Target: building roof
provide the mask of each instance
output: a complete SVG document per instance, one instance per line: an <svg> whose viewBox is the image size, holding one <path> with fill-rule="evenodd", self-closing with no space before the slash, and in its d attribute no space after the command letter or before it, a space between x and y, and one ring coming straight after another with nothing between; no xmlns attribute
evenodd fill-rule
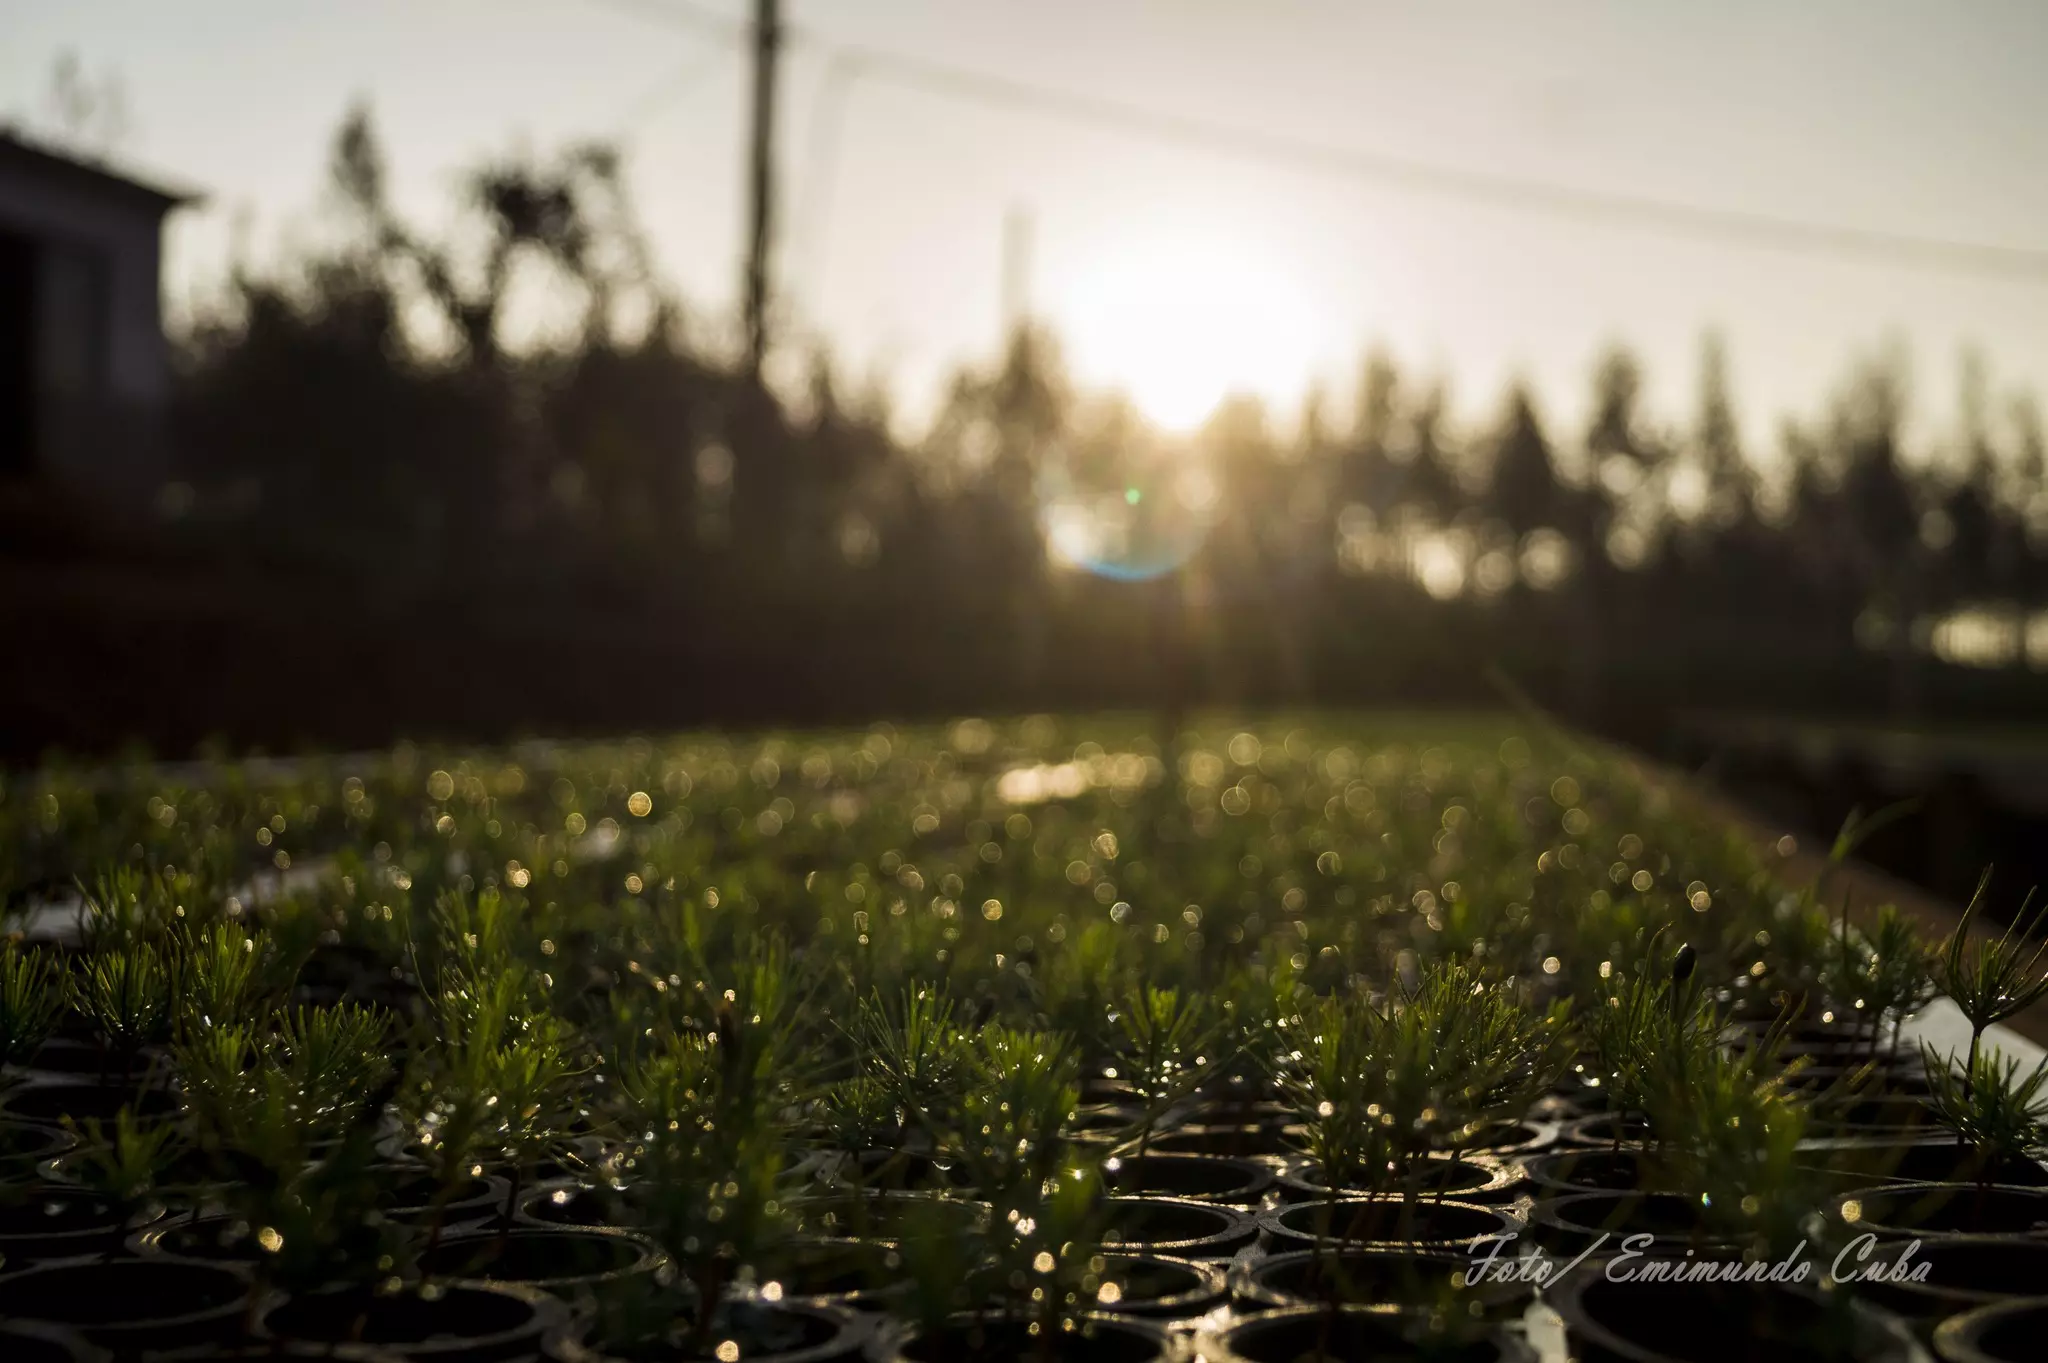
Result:
<svg viewBox="0 0 2048 1363"><path fill-rule="evenodd" d="M194 202L204 197L196 192L151 184L22 139L18 134L0 130L0 175L16 175L28 179L39 179L126 202L162 214L182 204Z"/></svg>

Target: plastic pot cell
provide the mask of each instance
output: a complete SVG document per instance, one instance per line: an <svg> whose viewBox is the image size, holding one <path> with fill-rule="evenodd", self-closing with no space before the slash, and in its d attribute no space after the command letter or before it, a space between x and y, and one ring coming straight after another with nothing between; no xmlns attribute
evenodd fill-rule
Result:
<svg viewBox="0 0 2048 1363"><path fill-rule="evenodd" d="M700 1334L687 1319L678 1316L667 1330L629 1339L600 1338L581 1344L563 1342L553 1352L565 1363L744 1363L850 1363L858 1359L871 1331L854 1312L815 1304L736 1301L722 1305L711 1329Z"/></svg>
<svg viewBox="0 0 2048 1363"><path fill-rule="evenodd" d="M1642 1151L1625 1148L1620 1150L1579 1148L1553 1151L1530 1158L1523 1166L1524 1177L1540 1196L1570 1195L1585 1192L1657 1191L1662 1180L1653 1160Z"/></svg>
<svg viewBox="0 0 2048 1363"><path fill-rule="evenodd" d="M1105 1200L1106 1219L1100 1240L1106 1250L1139 1250L1191 1258L1228 1257L1257 1238L1258 1225L1250 1216L1226 1206L1183 1199L1148 1197L1113 1197Z"/></svg>
<svg viewBox="0 0 2048 1363"><path fill-rule="evenodd" d="M1989 1303L2038 1296L2048 1284L2048 1240L2006 1236L1955 1236L1921 1241L1852 1241L1835 1263L1839 1276L1855 1279L1855 1291L1910 1319L1930 1322Z"/></svg>
<svg viewBox="0 0 2048 1363"><path fill-rule="evenodd" d="M1606 1237L1606 1252L1640 1248L1636 1243L1624 1246L1624 1242L1647 1233L1650 1247L1678 1251L1719 1242L1706 1219L1699 1197L1679 1193L1601 1192L1576 1194L1537 1202L1532 1213L1532 1231L1541 1245L1576 1254Z"/></svg>
<svg viewBox="0 0 2048 1363"><path fill-rule="evenodd" d="M110 1199L84 1190L45 1184L11 1189L0 1189L0 1263L12 1268L35 1262L104 1253L118 1247L130 1228L126 1214Z"/></svg>
<svg viewBox="0 0 2048 1363"><path fill-rule="evenodd" d="M1163 1319L1181 1319L1202 1314L1221 1302L1227 1285L1224 1270L1219 1264L1158 1254L1104 1254L1102 1271L1096 1275L1095 1302L1098 1311L1112 1314Z"/></svg>
<svg viewBox="0 0 2048 1363"><path fill-rule="evenodd" d="M1934 1348L1944 1363L2031 1363L2041 1357L2043 1339L2048 1337L2048 1297L2035 1297L1976 1308L1943 1320L1933 1333Z"/></svg>
<svg viewBox="0 0 2048 1363"><path fill-rule="evenodd" d="M193 1217L179 1215L158 1221L132 1234L126 1242L130 1252L143 1257L168 1256L219 1263L244 1264L256 1262L263 1254L250 1221L231 1215Z"/></svg>
<svg viewBox="0 0 2048 1363"><path fill-rule="evenodd" d="M1827 1066L1816 1066L1793 1073L1786 1080L1787 1087L1819 1095L1853 1093L1875 1097L1904 1098L1924 1100L1932 1096L1933 1088L1924 1073Z"/></svg>
<svg viewBox="0 0 2048 1363"><path fill-rule="evenodd" d="M908 1289L901 1252L892 1241L819 1237L798 1237L786 1242L763 1268L764 1289L778 1293L782 1301L862 1309L875 1309Z"/></svg>
<svg viewBox="0 0 2048 1363"><path fill-rule="evenodd" d="M1557 1141L1559 1129L1558 1123L1532 1120L1496 1123L1482 1130L1466 1143L1462 1149L1499 1156L1527 1156L1546 1150Z"/></svg>
<svg viewBox="0 0 2048 1363"><path fill-rule="evenodd" d="M29 1083L11 1091L4 1100L5 1114L21 1120L46 1124L60 1124L66 1116L79 1123L94 1121L110 1126L125 1107L138 1123L146 1125L173 1120L182 1113L177 1097L158 1088L131 1088L118 1084L101 1084L79 1081Z"/></svg>
<svg viewBox="0 0 2048 1363"><path fill-rule="evenodd" d="M23 1069L32 1073L88 1080L113 1087L131 1087L140 1082L160 1083L168 1068L162 1051L155 1047L144 1047L124 1073L119 1058L96 1041L61 1036L47 1039Z"/></svg>
<svg viewBox="0 0 2048 1363"><path fill-rule="evenodd" d="M353 1289L276 1296L267 1303L257 1319L257 1332L261 1337L307 1343L359 1342L420 1363L486 1363L529 1355L567 1319L560 1302L534 1288L517 1284L445 1284L389 1294Z"/></svg>
<svg viewBox="0 0 2048 1363"><path fill-rule="evenodd" d="M1191 1126L1153 1135L1147 1146L1147 1154L1187 1153L1234 1157L1267 1156L1295 1156L1298 1152L1298 1146L1286 1129L1260 1125L1231 1125Z"/></svg>
<svg viewBox="0 0 2048 1363"><path fill-rule="evenodd" d="M1500 1328L1482 1323L1459 1322L1451 1329L1415 1314L1383 1311L1357 1306L1289 1308L1255 1315L1203 1339L1196 1352L1207 1363L1350 1363L1354 1360L1430 1359L1434 1363L1534 1363L1535 1353L1523 1339Z"/></svg>
<svg viewBox="0 0 2048 1363"><path fill-rule="evenodd" d="M958 1194L971 1194L973 1187L970 1175L958 1162L939 1160L923 1154L876 1150L862 1151L855 1162L858 1172L842 1163L835 1173L833 1183L846 1188L876 1191L942 1190Z"/></svg>
<svg viewBox="0 0 2048 1363"><path fill-rule="evenodd" d="M638 1225L640 1218L637 1211L621 1192L609 1187L562 1184L538 1188L523 1198L514 1214L514 1221L523 1224L562 1227L589 1227L631 1229Z"/></svg>
<svg viewBox="0 0 2048 1363"><path fill-rule="evenodd" d="M1957 1145L1951 1137L1910 1140L1858 1138L1815 1139L1802 1148L1815 1167L1876 1182L1987 1182L2024 1186L2048 1187L2048 1170L2031 1158L2012 1158L1986 1168L1973 1149Z"/></svg>
<svg viewBox="0 0 2048 1363"><path fill-rule="evenodd" d="M155 1174L158 1187L175 1188L203 1187L215 1183L219 1177L218 1167L200 1150L189 1146L178 1149L169 1162ZM50 1183L80 1188L84 1183L81 1173L86 1158L83 1151L73 1150L44 1161L38 1168L39 1175Z"/></svg>
<svg viewBox="0 0 2048 1363"><path fill-rule="evenodd" d="M1647 1121L1636 1114L1601 1113L1564 1123L1558 1128L1557 1141L1558 1145L1614 1149L1639 1145L1651 1136Z"/></svg>
<svg viewBox="0 0 2048 1363"><path fill-rule="evenodd" d="M1520 1231L1522 1219L1498 1207L1426 1198L1409 1201L1398 1197L1363 1197L1297 1204L1261 1215L1258 1222L1273 1240L1275 1248L1305 1248L1320 1244L1389 1245L1413 1248L1448 1248L1464 1254L1476 1240Z"/></svg>
<svg viewBox="0 0 2048 1363"><path fill-rule="evenodd" d="M1184 1125L1223 1126L1260 1126L1277 1130L1299 1122L1300 1114L1295 1108L1280 1102L1257 1099L1247 1099L1242 1101L1221 1101L1205 1103L1188 1115Z"/></svg>
<svg viewBox="0 0 2048 1363"><path fill-rule="evenodd" d="M1273 1181L1272 1169L1251 1159L1181 1153L1148 1153L1144 1155L1123 1155L1103 1162L1103 1181L1110 1191L1119 1195L1162 1196L1239 1205L1257 1202Z"/></svg>
<svg viewBox="0 0 2048 1363"><path fill-rule="evenodd" d="M77 1138L60 1128L22 1121L0 1120L0 1177L21 1176L42 1163L72 1148Z"/></svg>
<svg viewBox="0 0 2048 1363"><path fill-rule="evenodd" d="M423 1277L470 1281L523 1283L553 1291L594 1288L632 1276L656 1272L667 1258L651 1241L626 1231L596 1228L515 1227L502 1230L487 1229L444 1236L438 1244L422 1252L416 1264Z"/></svg>
<svg viewBox="0 0 2048 1363"><path fill-rule="evenodd" d="M1476 1258L1457 1252L1327 1246L1316 1249L1289 1251L1233 1267L1231 1283L1232 1300L1251 1308L1285 1308L1301 1306L1369 1306L1384 1309L1446 1308L1456 1316L1504 1320L1521 1316L1535 1291L1532 1283L1470 1280Z"/></svg>
<svg viewBox="0 0 2048 1363"><path fill-rule="evenodd" d="M157 1258L51 1263L0 1277L0 1320L37 1320L73 1329L92 1343L122 1354L148 1349L168 1349L226 1340L239 1332L247 1311L250 1287L244 1275L224 1265L156 1256Z"/></svg>
<svg viewBox="0 0 2048 1363"><path fill-rule="evenodd" d="M868 1348L869 1363L1031 1363L1047 1354L1041 1331L1050 1328L1060 1329L1061 1337L1051 1355L1067 1363L1157 1363L1171 1356L1166 1336L1151 1323L1124 1317L1093 1315L1054 1326L1010 1317L961 1318L939 1329L889 1329L878 1334Z"/></svg>
<svg viewBox="0 0 2048 1363"><path fill-rule="evenodd" d="M1817 1135L1854 1135L1873 1132L1908 1136L1939 1131L1932 1108L1911 1095L1857 1095L1825 1102L1816 1102L1810 1110L1810 1129Z"/></svg>
<svg viewBox="0 0 2048 1363"><path fill-rule="evenodd" d="M472 1176L461 1179L444 1195L440 1181L426 1171L402 1166L390 1171L387 1183L381 1187L384 1214L394 1220L423 1225L433 1219L437 1209L444 1227L488 1217L502 1211L510 1186L503 1180L493 1176Z"/></svg>
<svg viewBox="0 0 2048 1363"><path fill-rule="evenodd" d="M1080 1108L1063 1125L1061 1135L1075 1144L1103 1148L1114 1147L1133 1135L1142 1123L1142 1115L1131 1110L1111 1105L1095 1105Z"/></svg>
<svg viewBox="0 0 2048 1363"><path fill-rule="evenodd" d="M2048 1236L2048 1189L2024 1186L1966 1183L1915 1183L1885 1185L1856 1191L1836 1202L1837 1213L1853 1232L1871 1232L1884 1237L1930 1237L1956 1235L2007 1235Z"/></svg>
<svg viewBox="0 0 2048 1363"><path fill-rule="evenodd" d="M815 1236L898 1241L910 1236L957 1236L974 1232L985 1224L990 1211L985 1203L925 1193L891 1192L848 1193L804 1197L792 1200L787 1207L798 1233Z"/></svg>
<svg viewBox="0 0 2048 1363"><path fill-rule="evenodd" d="M64 1327L28 1320L0 1321L0 1357L11 1363L109 1363L110 1354L75 1331Z"/></svg>
<svg viewBox="0 0 2048 1363"><path fill-rule="evenodd" d="M1737 1358L1749 1363L1811 1363L1815 1360L1836 1360L1840 1363L1917 1363L1925 1357L1907 1326L1897 1316L1842 1292L1820 1292L1805 1284L1760 1282L1738 1283L1647 1281L1642 1277L1654 1262L1675 1269L1696 1261L1640 1259L1626 1263L1627 1280L1618 1281L1608 1275L1606 1261L1592 1261L1545 1289L1545 1297L1562 1318L1576 1357L1638 1363L1720 1363Z"/></svg>
<svg viewBox="0 0 2048 1363"><path fill-rule="evenodd" d="M1524 1183L1520 1166L1488 1155L1477 1153L1459 1158L1444 1157L1419 1160L1387 1177L1391 1187L1411 1187L1417 1196L1433 1199L1447 1197L1455 1200L1485 1203L1512 1201ZM1294 1166L1278 1179L1282 1201L1309 1202L1327 1199L1331 1190L1320 1166L1305 1161ZM1354 1179L1337 1189L1340 1195L1371 1196L1361 1179Z"/></svg>

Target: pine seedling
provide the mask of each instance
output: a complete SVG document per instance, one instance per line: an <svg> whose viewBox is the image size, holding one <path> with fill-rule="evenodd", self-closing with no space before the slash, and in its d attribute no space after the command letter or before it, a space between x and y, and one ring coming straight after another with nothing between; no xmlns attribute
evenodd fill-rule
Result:
<svg viewBox="0 0 2048 1363"><path fill-rule="evenodd" d="M1043 1014L1053 1028L1080 1036L1091 1036L1108 1011L1120 971L1118 958L1123 936L1110 922L1090 921L1074 928L1056 951L1049 951L1036 977Z"/></svg>
<svg viewBox="0 0 2048 1363"><path fill-rule="evenodd" d="M1934 993L1931 955L1908 918L1896 905L1881 906L1837 995L1870 1019L1869 1052L1874 1056L1880 1043L1901 1020L1917 1011Z"/></svg>
<svg viewBox="0 0 2048 1363"><path fill-rule="evenodd" d="M2048 923L2048 907L2029 920L2026 915L2034 897L2030 894L2003 934L1996 939L1970 943L1967 936L1969 925L1983 902L1991 877L1987 870L1936 962L1934 985L1950 998L1971 1024L1972 1032L1964 1069L1965 1087L1974 1081L1984 1031L2020 1013L2048 995L2048 973L2042 973L2041 963L2048 946L2041 929ZM2025 949L2028 940L2040 941L2030 953Z"/></svg>
<svg viewBox="0 0 2048 1363"><path fill-rule="evenodd" d="M1744 1051L1712 1047L1690 1053L1683 1063L1651 1067L1644 1111L1654 1130L1665 1134L1659 1153L1683 1175L1682 1186L1702 1190L1703 1221L1766 1258L1781 1257L1809 1233L1806 1221L1820 1193L1806 1167L1812 1157L1799 1148L1808 1131L1808 1111L1767 1049Z"/></svg>
<svg viewBox="0 0 2048 1363"><path fill-rule="evenodd" d="M203 1126L223 1124L212 1121L240 1092L256 1049L256 1031L250 1023L229 1020L211 1028L187 1034L171 1047L171 1063L188 1107Z"/></svg>
<svg viewBox="0 0 2048 1363"><path fill-rule="evenodd" d="M122 864L100 868L89 887L84 881L74 882L80 899L80 939L94 953L118 949L154 934L161 928L146 901L148 886L144 873L134 865Z"/></svg>
<svg viewBox="0 0 2048 1363"><path fill-rule="evenodd" d="M2048 1106L2048 1059L2022 1077L2020 1061L1992 1052L1973 1056L1968 1071L1959 1075L1952 1064L1923 1041L1922 1046L1930 1090L1928 1102L1940 1120L1958 1135L1958 1141L1973 1148L1971 1160L1979 1185L1992 1183L2002 1168L2048 1142L2048 1128L2044 1128L2042 1113Z"/></svg>
<svg viewBox="0 0 2048 1363"><path fill-rule="evenodd" d="M1683 1075L1717 1047L1718 1021L1703 993L1692 987L1689 969L1682 983L1667 974L1642 969L1629 973L1612 993L1584 1011L1584 1028L1616 1110L1618 1138L1621 1116L1631 1112L1647 1114L1647 1110L1664 1086L1673 1081L1683 1084Z"/></svg>
<svg viewBox="0 0 2048 1363"><path fill-rule="evenodd" d="M438 1245L447 1201L475 1173L488 1136L495 1124L495 1086L500 1049L516 1024L523 982L509 971L486 979L455 977L443 986L430 1016L430 1033L420 1036L413 1048L412 1071L401 1090L400 1111L410 1151L428 1167L436 1181L428 1238L429 1246Z"/></svg>
<svg viewBox="0 0 2048 1363"><path fill-rule="evenodd" d="M688 991L684 1030L658 1029L651 1054L630 1053L617 1058L619 1117L630 1138L620 1160L645 1189L648 1232L669 1252L695 1299L686 1331L691 1348L704 1348L721 1315L725 1288L747 1270L783 1227L782 1178L793 1141L788 1119L810 1105L806 991L782 943L772 936L749 943L727 972L731 988L701 984ZM648 1327L673 1335L673 1303L666 1319Z"/></svg>
<svg viewBox="0 0 2048 1363"><path fill-rule="evenodd" d="M1089 1166L1069 1161L1042 1183L1029 1207L990 1220L991 1253L984 1259L993 1278L992 1287L1003 1292L1009 1313L1034 1322L1039 1359L1047 1363L1064 1355L1058 1341L1071 1332L1081 1315L1096 1308L1102 1278L1101 1240L1106 1213L1099 1173Z"/></svg>
<svg viewBox="0 0 2048 1363"><path fill-rule="evenodd" d="M871 1151L894 1150L891 1160L900 1157L901 1114L892 1087L876 1075L860 1074L839 1081L824 1088L815 1104L816 1116L827 1142L840 1156L838 1177L850 1181L856 1193L866 1190L867 1172L861 1160Z"/></svg>
<svg viewBox="0 0 2048 1363"><path fill-rule="evenodd" d="M30 1062L52 1031L64 1001L63 977L51 959L42 951L7 938L0 946L0 1067L22 1066Z"/></svg>
<svg viewBox="0 0 2048 1363"><path fill-rule="evenodd" d="M1304 1130L1303 1151L1319 1168L1326 1187L1324 1232L1342 1186L1353 1181L1375 1192L1384 1184L1391 1142L1386 1131L1394 1119L1379 1100L1384 1094L1379 1080L1387 1068L1403 1067L1403 1060L1380 1046L1383 1017L1364 1000L1352 997L1319 997L1309 1001L1284 1029L1293 1045L1279 1056L1275 1077L1283 1097L1293 1107Z"/></svg>
<svg viewBox="0 0 2048 1363"><path fill-rule="evenodd" d="M1421 1033L1417 1048L1432 1057L1437 1078L1436 1146L1459 1154L1490 1125L1518 1117L1561 1076L1573 1049L1568 1007L1560 1002L1540 1012L1524 1003L1512 982L1479 980L1463 964L1436 965L1401 1003L1400 1014Z"/></svg>
<svg viewBox="0 0 2048 1363"><path fill-rule="evenodd" d="M1199 1086L1216 1065L1220 1029L1216 1018L1198 995L1184 994L1179 989L1141 986L1126 994L1110 1015L1120 1041L1118 1073L1138 1090L1144 1109L1137 1144L1137 1155L1144 1157L1152 1131L1164 1112Z"/></svg>
<svg viewBox="0 0 2048 1363"><path fill-rule="evenodd" d="M1293 1046L1287 1028L1301 1013L1305 994L1284 954L1269 969L1237 968L1227 974L1219 989L1222 1044L1227 1051L1253 1070L1275 1075L1284 1068L1283 1059Z"/></svg>
<svg viewBox="0 0 2048 1363"><path fill-rule="evenodd" d="M172 982L162 956L148 942L130 941L115 949L99 951L89 958L73 986L73 1004L94 1025L109 1060L119 1062L121 1075L127 1075L141 1049L162 1036L170 1013Z"/></svg>
<svg viewBox="0 0 2048 1363"><path fill-rule="evenodd" d="M1062 1129L1079 1099L1078 1058L1070 1037L991 1024L975 1035L963 1094L959 1095L958 1128L948 1133L943 1147L958 1155L982 1195L1000 1218L1013 1210L1024 1216L1040 1188L1060 1170L1063 1156Z"/></svg>
<svg viewBox="0 0 2048 1363"><path fill-rule="evenodd" d="M959 1313L985 1306L995 1285L1003 1281L994 1247L997 1232L992 1225L978 1224L971 1233L962 1234L958 1209L937 1199L920 1199L906 1208L900 1224L899 1247L906 1290L893 1309L932 1332L941 1329Z"/></svg>
<svg viewBox="0 0 2048 1363"><path fill-rule="evenodd" d="M325 1141L335 1139L357 1122L367 1101L386 1083L391 1066L383 1051L387 1020L375 1010L344 1004L331 1009L304 1008L278 1015L270 1028L262 1031L244 1023L226 1023L188 1033L172 1050L173 1062L203 1147L240 1182L289 1184Z"/></svg>
<svg viewBox="0 0 2048 1363"><path fill-rule="evenodd" d="M378 1009L345 1002L329 1008L300 1008L281 1014L268 1059L286 1075L299 1096L304 1119L327 1138L353 1123L368 1096L384 1084L392 1066L383 1049L389 1029L389 1017Z"/></svg>
<svg viewBox="0 0 2048 1363"><path fill-rule="evenodd" d="M131 1109L125 1106L117 1111L110 1131L98 1119L88 1119L82 1124L67 1122L83 1139L74 1167L83 1185L112 1199L134 1214L153 1205L161 1212L162 1178L178 1156L175 1127L168 1123L140 1123Z"/></svg>
<svg viewBox="0 0 2048 1363"><path fill-rule="evenodd" d="M776 1086L762 1075L727 1063L727 1042L712 1034L674 1036L660 1052L621 1073L626 1118L634 1135L624 1158L647 1191L648 1232L670 1253L695 1295L688 1333L692 1346L701 1349L710 1340L725 1288L781 1224L777 1191L788 1141L776 1118L783 1104Z"/></svg>
<svg viewBox="0 0 2048 1363"><path fill-rule="evenodd" d="M498 1126L490 1136L511 1172L503 1222L508 1234L523 1182L530 1181L539 1162L565 1152L578 1085L594 1066L578 1056L574 1031L558 1018L546 1014L528 1020L520 1032L497 1053L491 1080Z"/></svg>
<svg viewBox="0 0 2048 1363"><path fill-rule="evenodd" d="M267 1031L234 1021L188 1032L171 1052L201 1149L224 1174L223 1190L234 1213L249 1224L261 1254L256 1262L257 1281L297 1287L387 1276L400 1250L395 1229L376 1214L375 1141L383 1108L395 1081L383 1047L388 1024L379 1012L346 1004L332 1009L302 1009L278 1016Z"/></svg>
<svg viewBox="0 0 2048 1363"><path fill-rule="evenodd" d="M270 976L275 969L269 935L261 930L252 933L233 921L221 920L184 936L179 957L181 964L176 1001L180 1029L205 1027L236 1019L258 1015L265 1011L273 986Z"/></svg>
<svg viewBox="0 0 2048 1363"><path fill-rule="evenodd" d="M965 1036L954 1024L954 1004L943 989L920 987L905 990L893 1010L878 993L861 1002L852 1032L863 1071L888 1087L901 1111L906 1126L915 1126L934 1139L946 1123L969 1057Z"/></svg>
<svg viewBox="0 0 2048 1363"><path fill-rule="evenodd" d="M255 1264L258 1290L252 1297L252 1307L263 1299L263 1287L273 1283L294 1291L385 1283L409 1264L414 1244L402 1224L377 1212L379 1184L387 1175L377 1150L380 1117L395 1080L388 1077L380 1088L366 1092L337 1143L324 1150L319 1159L300 1165L290 1179L269 1186L237 1185L234 1190L241 1218L251 1223L262 1255Z"/></svg>

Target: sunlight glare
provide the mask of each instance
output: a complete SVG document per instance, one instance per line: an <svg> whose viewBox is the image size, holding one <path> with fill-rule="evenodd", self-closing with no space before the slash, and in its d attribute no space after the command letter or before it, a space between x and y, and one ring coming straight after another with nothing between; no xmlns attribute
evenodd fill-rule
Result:
<svg viewBox="0 0 2048 1363"><path fill-rule="evenodd" d="M1058 316L1058 328L1069 337L1076 374L1088 385L1125 391L1147 418L1168 430L1186 432L1200 425L1227 396L1249 393L1282 410L1300 401L1317 359L1317 314L1308 297L1286 271L1269 266L1258 251L1211 242L1150 242L1101 256L1076 283Z"/></svg>

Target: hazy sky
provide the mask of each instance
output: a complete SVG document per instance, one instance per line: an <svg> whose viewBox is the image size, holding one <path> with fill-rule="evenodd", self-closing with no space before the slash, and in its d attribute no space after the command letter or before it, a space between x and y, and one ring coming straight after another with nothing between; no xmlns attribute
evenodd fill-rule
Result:
<svg viewBox="0 0 2048 1363"><path fill-rule="evenodd" d="M1645 353L1659 407L1689 412L1701 330L1723 330L1749 429L1764 444L1780 412L1813 412L1853 358L1895 336L1909 341L1922 413L1938 418L1951 406L1961 348L1981 345L1999 385L2048 388L2048 282L1946 274L1570 221L1336 180L855 79L827 163L814 114L826 61L798 46L785 65L783 280L802 319L830 336L855 370L883 375L914 405L952 361L990 352L1000 331L1002 222L1020 204L1034 219L1032 305L1066 333L1081 378L1132 383L1161 415L1184 416L1224 384L1245 383L1290 404L1311 371L1347 391L1368 340L1451 376L1462 414L1487 413L1507 376L1529 375L1559 419L1575 419L1596 348L1621 337ZM1593 189L1912 234L2048 248L2048 7L2035 3L1369 3L1359 0L787 0L791 20L824 37L909 53L1032 83L1374 152ZM247 213L258 256L315 233L327 141L350 100L368 98L388 139L401 205L427 221L446 213L456 170L484 154L602 134L626 136L632 187L669 274L700 309L729 309L738 291L745 86L741 56L700 33L597 0L7 0L0 7L0 111L34 114L60 49L124 79L134 126L130 159L213 196L172 228L168 286L174 306L220 274L236 213ZM739 16L743 0L702 0L706 8Z"/></svg>

